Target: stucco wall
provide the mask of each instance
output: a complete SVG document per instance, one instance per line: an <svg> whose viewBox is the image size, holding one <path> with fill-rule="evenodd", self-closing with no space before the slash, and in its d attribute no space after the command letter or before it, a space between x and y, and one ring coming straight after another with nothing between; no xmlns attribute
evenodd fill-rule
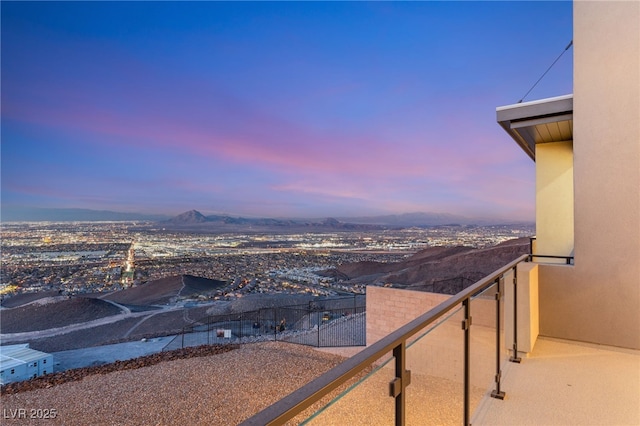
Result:
<svg viewBox="0 0 640 426"><path fill-rule="evenodd" d="M366 295L367 323L367 346L375 342L446 300L450 297L449 295L372 286L368 286Z"/></svg>
<svg viewBox="0 0 640 426"><path fill-rule="evenodd" d="M367 324L366 328L367 336L367 346L372 344L436 306L450 298L450 295L435 293L372 286L368 286L366 296ZM479 297L473 300L471 306L471 313L474 325L480 326L495 327L495 303L493 297L492 289L489 289L486 296ZM456 320L458 324L462 317L458 316Z"/></svg>
<svg viewBox="0 0 640 426"><path fill-rule="evenodd" d="M569 256L573 255L574 243L574 230L573 151L572 142L557 142L536 145L536 253L547 255ZM564 259L545 259L545 262L565 263Z"/></svg>
<svg viewBox="0 0 640 426"><path fill-rule="evenodd" d="M460 324L463 318L461 311L441 322L437 328L407 349L407 368L416 374L440 377L461 383L464 371L464 334ZM398 289L367 286L367 346L372 344L446 300L451 296L442 294ZM489 289L486 294L473 300L470 306L472 320L471 335L471 383L485 389L493 382L495 371L495 308L494 289Z"/></svg>
<svg viewBox="0 0 640 426"><path fill-rule="evenodd" d="M540 265L540 333L544 335L640 349L640 16L640 2L622 2L574 1L574 154L575 267Z"/></svg>

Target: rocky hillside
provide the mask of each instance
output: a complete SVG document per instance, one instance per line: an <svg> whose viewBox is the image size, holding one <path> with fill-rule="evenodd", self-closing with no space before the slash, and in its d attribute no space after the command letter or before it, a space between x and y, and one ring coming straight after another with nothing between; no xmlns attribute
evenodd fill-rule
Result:
<svg viewBox="0 0 640 426"><path fill-rule="evenodd" d="M337 268L324 271L323 275L335 277L348 284L360 284L389 285L393 287L450 294L455 294L514 259L529 252L529 238L522 238L508 241L492 247L480 249L476 249L469 247L436 247L428 248L417 253L406 260L392 263L360 262L341 265Z"/></svg>
<svg viewBox="0 0 640 426"><path fill-rule="evenodd" d="M18 307L2 310L2 319L0 326L0 333L14 333L34 331L66 326L73 324L86 322L122 313L120 308L106 301L91 298L59 296L41 299Z"/></svg>
<svg viewBox="0 0 640 426"><path fill-rule="evenodd" d="M161 305L171 303L181 297L205 295L225 285L227 282L188 275L179 275L147 282L138 286L118 291L103 297L104 299L127 305Z"/></svg>

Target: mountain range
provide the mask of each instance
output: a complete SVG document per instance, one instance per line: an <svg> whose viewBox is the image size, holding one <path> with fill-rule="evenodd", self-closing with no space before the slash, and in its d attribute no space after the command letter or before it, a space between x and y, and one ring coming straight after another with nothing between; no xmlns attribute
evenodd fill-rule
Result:
<svg viewBox="0 0 640 426"><path fill-rule="evenodd" d="M244 226L273 227L321 227L345 229L380 229L448 225L493 225L509 223L526 223L522 221L505 221L504 219L476 218L446 213L437 213L421 212L387 215L309 219L291 218L250 218L220 214L210 215L205 215L196 210L191 210L172 217L167 215L159 214L118 212L105 210L74 209L3 207L0 218L1 222L60 221L145 221L157 222L166 227L177 227L194 226L199 227L216 226L233 226L240 227Z"/></svg>
<svg viewBox="0 0 640 426"><path fill-rule="evenodd" d="M325 228L349 230L367 230L450 225L458 226L465 225L492 225L521 223L525 222L472 218L446 213L426 213L422 212L391 215L351 217L306 219L286 218L257 218L235 217L228 215L205 215L196 210L190 210L161 222L163 226L190 227L204 227L217 225L263 227L318 228Z"/></svg>
<svg viewBox="0 0 640 426"><path fill-rule="evenodd" d="M3 222L29 222L48 221L52 222L95 221L155 221L166 220L170 216L159 214L152 214L120 212L105 210L98 210L74 208L40 208L24 207L2 206L0 220Z"/></svg>
<svg viewBox="0 0 640 426"><path fill-rule="evenodd" d="M387 227L379 224L367 224L347 222L343 222L333 218L320 219L316 220L296 219L251 218L233 217L226 215L214 215L206 216L196 210L192 210L161 222L164 227L201 227L214 226L245 227L278 228L326 228L352 230L368 230L383 229Z"/></svg>

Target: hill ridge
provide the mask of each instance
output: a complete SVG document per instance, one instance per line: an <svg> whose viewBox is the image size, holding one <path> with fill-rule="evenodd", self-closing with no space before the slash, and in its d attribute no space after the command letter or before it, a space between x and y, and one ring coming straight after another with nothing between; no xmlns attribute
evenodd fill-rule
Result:
<svg viewBox="0 0 640 426"><path fill-rule="evenodd" d="M454 294L497 269L529 251L529 238L518 238L494 246L478 249L464 246L448 247L430 247L420 251L404 261L390 263L368 262L357 262L343 265L323 271L323 275L343 278L345 284L358 284L391 285L392 287L449 294Z"/></svg>
<svg viewBox="0 0 640 426"><path fill-rule="evenodd" d="M209 292L214 291L226 285L226 281L216 280L185 274L162 278L146 282L137 286L117 291L104 296L103 299L129 305L165 305L174 302L180 297L185 297L198 294L205 294Z"/></svg>

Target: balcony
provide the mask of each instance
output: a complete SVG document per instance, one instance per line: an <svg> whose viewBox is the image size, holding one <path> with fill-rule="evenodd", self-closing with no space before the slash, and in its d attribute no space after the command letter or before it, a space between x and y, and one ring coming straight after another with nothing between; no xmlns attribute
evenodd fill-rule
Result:
<svg viewBox="0 0 640 426"><path fill-rule="evenodd" d="M472 425L640 425L640 352L632 350L561 340L540 338L531 355L520 364L506 364L503 371L503 386L508 395L503 402L484 397L472 419Z"/></svg>
<svg viewBox="0 0 640 426"><path fill-rule="evenodd" d="M640 424L640 352L537 337L537 303L526 295L536 293L537 279L535 265L528 262L529 256L525 255L430 309L423 314L382 338L317 379L247 420L244 425L284 424L289 422L313 425L374 424L419 425L436 424ZM384 315L402 315L403 307L391 303ZM397 290L406 292L406 310L414 296L411 291ZM371 315L368 302L367 317Z"/></svg>

